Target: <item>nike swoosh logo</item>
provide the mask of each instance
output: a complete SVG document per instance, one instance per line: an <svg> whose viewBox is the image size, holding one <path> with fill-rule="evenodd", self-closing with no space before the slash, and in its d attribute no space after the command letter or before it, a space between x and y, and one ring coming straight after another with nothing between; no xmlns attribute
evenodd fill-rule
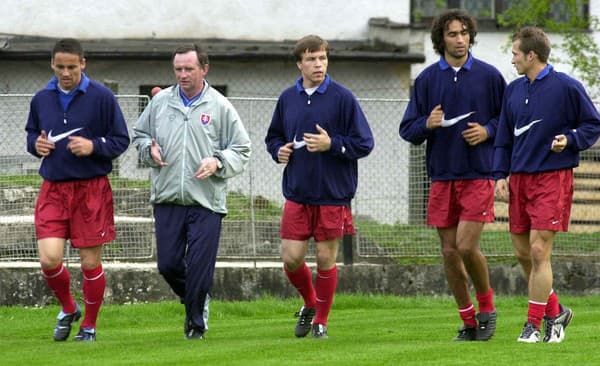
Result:
<svg viewBox="0 0 600 366"><path fill-rule="evenodd" d="M514 131L514 136L519 136L528 130L535 124L543 120L541 119L537 120L535 120L524 126L520 128L516 128L516 125Z"/></svg>
<svg viewBox="0 0 600 366"><path fill-rule="evenodd" d="M449 127L457 123L467 117L475 113L474 111L467 113L453 118L448 120L445 119L443 115L443 118L441 126L444 127Z"/></svg>
<svg viewBox="0 0 600 366"><path fill-rule="evenodd" d="M76 128L60 134L55 136L52 135L52 130L49 132L48 137L47 139L52 142L55 143L84 128Z"/></svg>
<svg viewBox="0 0 600 366"><path fill-rule="evenodd" d="M295 149L299 149L305 146L306 144L307 143L303 140L299 141L296 140L296 135L295 135L293 140L293 148Z"/></svg>

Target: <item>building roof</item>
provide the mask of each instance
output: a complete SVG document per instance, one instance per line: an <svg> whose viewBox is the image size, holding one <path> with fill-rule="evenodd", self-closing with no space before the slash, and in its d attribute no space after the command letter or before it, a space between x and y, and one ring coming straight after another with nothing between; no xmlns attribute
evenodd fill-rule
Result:
<svg viewBox="0 0 600 366"><path fill-rule="evenodd" d="M214 39L90 39L81 41L87 59L120 59L155 60L170 59L173 51L179 45L192 42L205 47L211 59L232 60L293 60L292 49L296 41L283 41L279 42ZM415 63L424 62L425 56L421 53L409 53L408 48L378 41L334 41L329 41L331 59L351 61L377 61ZM0 60L48 59L52 48L58 39L54 38L11 35L0 35Z"/></svg>

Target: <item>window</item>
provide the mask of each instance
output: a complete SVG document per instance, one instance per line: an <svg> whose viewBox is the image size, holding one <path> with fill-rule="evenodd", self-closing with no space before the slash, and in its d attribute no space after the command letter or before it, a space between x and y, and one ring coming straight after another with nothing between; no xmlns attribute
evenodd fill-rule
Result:
<svg viewBox="0 0 600 366"><path fill-rule="evenodd" d="M504 9L508 9L511 5L511 0L412 0L411 5L411 16L413 24L420 24L425 26L429 26L434 17L440 14L443 10L451 8L460 8L465 10L475 17L478 21L479 26L484 29L497 28L496 19L497 15L502 13ZM557 21L567 21L568 17L565 13L565 4L561 1L557 1L552 4L548 17ZM589 9L584 0L577 0L580 15L589 15Z"/></svg>

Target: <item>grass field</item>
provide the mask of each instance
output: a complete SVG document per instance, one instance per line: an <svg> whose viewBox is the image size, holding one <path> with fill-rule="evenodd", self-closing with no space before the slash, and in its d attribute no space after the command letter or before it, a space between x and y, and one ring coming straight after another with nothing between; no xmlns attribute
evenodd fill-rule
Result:
<svg viewBox="0 0 600 366"><path fill-rule="evenodd" d="M453 300L448 297L410 297L341 295L336 297L329 323L329 339L295 338L293 332L295 320L292 316L300 305L298 300L284 300L269 298L251 302L211 302L210 330L205 340L188 341L183 338L182 326L183 320L182 305L174 302L127 305L109 305L102 308L97 343L54 342L50 338L58 306L42 308L0 307L0 365L336 365L600 365L600 296L573 297L564 295L560 300L574 309L575 315L562 344L523 344L515 342L522 328L526 312L526 297L497 297L498 325L495 337L491 341L460 343L451 341L459 324Z"/></svg>

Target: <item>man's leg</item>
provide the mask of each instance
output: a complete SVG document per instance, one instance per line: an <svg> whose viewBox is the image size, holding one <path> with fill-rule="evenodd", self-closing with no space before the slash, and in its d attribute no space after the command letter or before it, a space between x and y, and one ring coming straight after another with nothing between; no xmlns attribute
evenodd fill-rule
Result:
<svg viewBox="0 0 600 366"><path fill-rule="evenodd" d="M300 240L282 239L282 258L284 265L284 271L288 279L302 297L304 302L303 306L297 314L299 318L296 326L295 333L297 337L303 337L310 332L312 321L315 315L316 301L316 295L315 288L312 281L312 273L305 261L305 257L308 246L308 240Z"/></svg>
<svg viewBox="0 0 600 366"><path fill-rule="evenodd" d="M523 331L518 340L521 342L532 343L541 342L541 337L540 330L542 321L544 317L549 293L552 288L552 271L550 259L555 233L551 231L543 230L532 230L529 234L529 242L531 261L531 270L528 283L528 290L529 302L527 322ZM525 246L525 235L521 234L512 234L515 250L519 249L522 250Z"/></svg>
<svg viewBox="0 0 600 366"><path fill-rule="evenodd" d="M327 337L326 329L329 313L331 309L337 285L337 271L336 262L339 243L339 238L316 242L317 256L316 300L316 314L313 323L322 325L321 329L313 326L313 336L320 337Z"/></svg>
<svg viewBox="0 0 600 366"><path fill-rule="evenodd" d="M467 273L470 277L476 292L476 297L479 307L477 340L487 340L491 338L495 332L496 322L496 316L495 307L493 301L493 292L489 280L488 261L480 250L479 243L484 224L483 222L465 221L460 221L456 232L457 249Z"/></svg>
<svg viewBox="0 0 600 366"><path fill-rule="evenodd" d="M438 228L438 232L441 242L442 257L447 281L450 289L458 306L460 316L463 321L464 325L459 332L459 336L470 338L475 336L475 330L477 325L476 312L471 300L468 288L468 280L467 273L456 243L457 226L446 228ZM463 334L466 330L470 334Z"/></svg>
<svg viewBox="0 0 600 366"><path fill-rule="evenodd" d="M38 252L43 276L48 286L56 296L61 305L61 311L57 318L58 320L54 330L53 336L56 341L65 341L69 336L73 322L77 321L81 317L81 313L72 295L70 287L70 275L68 270L63 263L63 256L66 240L62 238L45 238L38 240Z"/></svg>
<svg viewBox="0 0 600 366"><path fill-rule="evenodd" d="M79 249L81 264L81 268L83 276L83 295L85 303L85 314L81 324L79 333L74 340L79 341L91 341L95 340L96 321L102 304L106 285L106 279L101 262L103 245Z"/></svg>
<svg viewBox="0 0 600 366"><path fill-rule="evenodd" d="M201 339L208 328L208 305L213 284L215 267L219 245L223 216L200 206L191 207L187 220L188 224L187 237L188 248L185 258L187 270L185 286L186 290L185 299L186 313L189 318L189 328L186 339Z"/></svg>

